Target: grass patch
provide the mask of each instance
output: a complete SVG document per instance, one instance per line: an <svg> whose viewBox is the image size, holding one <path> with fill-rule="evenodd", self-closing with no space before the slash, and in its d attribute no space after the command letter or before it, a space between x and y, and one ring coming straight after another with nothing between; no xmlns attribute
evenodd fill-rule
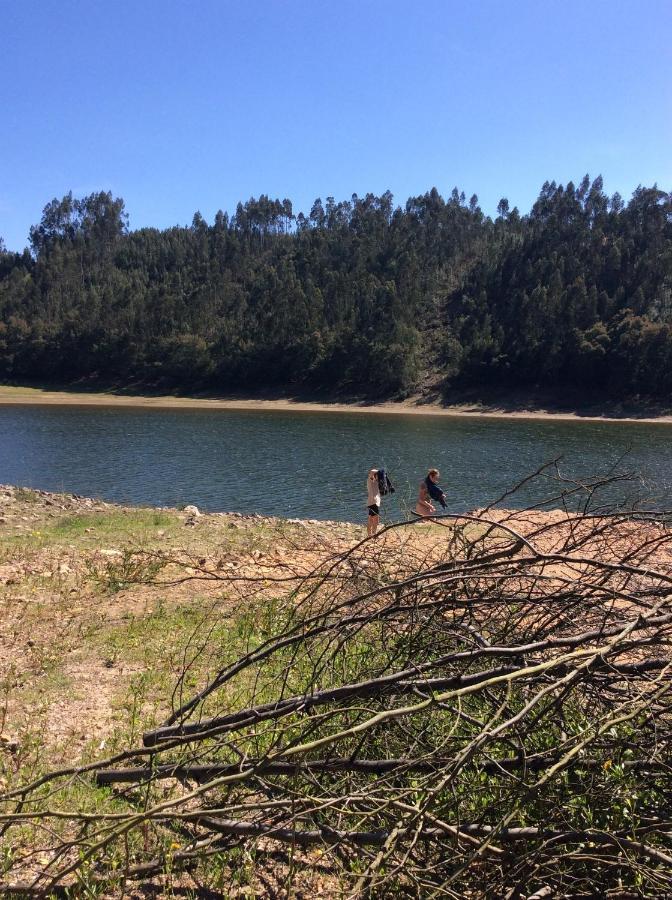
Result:
<svg viewBox="0 0 672 900"><path fill-rule="evenodd" d="M24 503L36 503L39 499L39 494L34 490L28 488L20 487L15 490L14 498L17 502Z"/></svg>
<svg viewBox="0 0 672 900"><path fill-rule="evenodd" d="M159 511L141 509L137 510L114 510L106 512L79 513L62 517L54 523L42 526L40 536L44 544L78 540L85 544L89 543L98 544L102 539L120 541L135 541L141 544L156 537L153 529L177 529L181 524L175 514L166 513Z"/></svg>
<svg viewBox="0 0 672 900"><path fill-rule="evenodd" d="M0 533L0 561L20 558L21 553L61 546L69 548L93 549L109 543L118 545L131 543L139 547L160 546L174 539L181 525L179 518L174 514L141 509L137 510L111 510L107 512L82 512L63 516L54 521L49 519L34 522L30 531L18 534L12 533ZM157 535L157 530L163 531L164 535Z"/></svg>

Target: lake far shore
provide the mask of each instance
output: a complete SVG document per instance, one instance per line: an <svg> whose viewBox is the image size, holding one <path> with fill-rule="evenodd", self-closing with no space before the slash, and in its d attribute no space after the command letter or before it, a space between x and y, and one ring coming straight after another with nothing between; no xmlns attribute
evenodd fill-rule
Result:
<svg viewBox="0 0 672 900"><path fill-rule="evenodd" d="M171 395L139 395L104 392L83 392L0 385L0 406L29 405L186 409L277 412L340 413L487 418L657 424L672 424L672 413L651 414L643 410L641 415L631 408L625 409L622 414L608 407L603 413L591 406L585 410L568 411L492 403L487 405L476 402L444 405L436 401L429 402L416 398L399 401L367 402L309 401L289 398L231 397L194 397Z"/></svg>

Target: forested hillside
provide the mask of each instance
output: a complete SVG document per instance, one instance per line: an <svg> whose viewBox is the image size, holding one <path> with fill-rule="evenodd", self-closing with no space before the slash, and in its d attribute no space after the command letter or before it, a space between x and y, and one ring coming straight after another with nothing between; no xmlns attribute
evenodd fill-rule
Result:
<svg viewBox="0 0 672 900"><path fill-rule="evenodd" d="M528 216L501 200L495 220L483 215L475 195L469 201L456 189L446 201L435 189L395 207L391 193L341 202L316 200L308 215L294 213L291 201L258 197L238 206L233 216L219 212L211 225L197 212L190 227L129 229L123 201L103 191L78 200L70 194L45 206L41 222L30 230L30 248L19 254L5 251L0 240L0 380L62 382L86 377L100 383L217 391L269 388L321 388L359 396L398 396L431 388L545 385L554 389L589 381L611 395L672 396L672 196L654 187L638 189L628 203L604 193L601 178L578 185L546 183Z"/></svg>

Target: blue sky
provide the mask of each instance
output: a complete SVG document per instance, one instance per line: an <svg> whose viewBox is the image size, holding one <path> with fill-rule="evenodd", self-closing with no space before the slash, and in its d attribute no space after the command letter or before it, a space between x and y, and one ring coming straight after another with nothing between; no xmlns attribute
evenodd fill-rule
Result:
<svg viewBox="0 0 672 900"><path fill-rule="evenodd" d="M21 0L0 0L0 233L10 250L22 249L46 202L71 190L78 196L108 189L125 200L131 227L189 224L196 209L210 222L218 209L233 211L237 202L263 193L293 200L295 211L308 211L315 198L392 191L398 204L435 186L446 196L456 184L492 215L502 195L526 213L545 179L563 182L603 174L606 190L628 197L639 183L672 190L672 0L332 0Z"/></svg>

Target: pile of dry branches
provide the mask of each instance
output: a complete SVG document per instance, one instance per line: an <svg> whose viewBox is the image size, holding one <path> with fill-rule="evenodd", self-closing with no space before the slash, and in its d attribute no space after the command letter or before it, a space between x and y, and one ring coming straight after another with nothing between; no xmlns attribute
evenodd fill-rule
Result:
<svg viewBox="0 0 672 900"><path fill-rule="evenodd" d="M209 857L234 863L243 851L261 873L272 864L331 877L330 895L453 897L660 896L672 891L672 599L672 539L663 514L598 506L613 478L582 485L562 484L544 502L517 513L491 508L466 516L442 516L440 533L423 523L396 525L342 553L331 556L272 605L245 654L222 668L194 696L187 696L188 658L173 698L173 712L161 727L145 734L143 744L87 768L57 771L0 798L0 840L10 846L13 832L30 825L41 837L41 866L29 852L11 857L3 890L48 893L63 885L117 883L187 868L207 868ZM98 782L106 809L88 813L68 804L68 790L81 778Z"/></svg>

